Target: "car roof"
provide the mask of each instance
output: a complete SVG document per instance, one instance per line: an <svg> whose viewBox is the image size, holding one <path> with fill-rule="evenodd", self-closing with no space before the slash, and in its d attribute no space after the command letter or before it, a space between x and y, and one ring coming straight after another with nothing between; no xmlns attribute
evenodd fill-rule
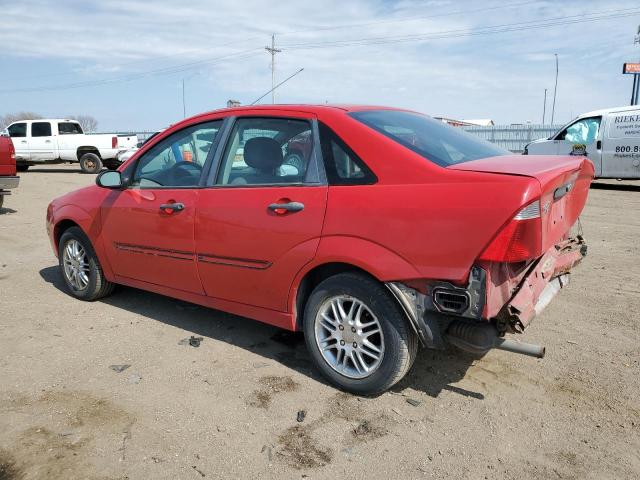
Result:
<svg viewBox="0 0 640 480"><path fill-rule="evenodd" d="M40 119L35 119L17 120L11 123L33 122L71 122L78 123L77 121L72 119L54 118L38 118Z"/></svg>
<svg viewBox="0 0 640 480"><path fill-rule="evenodd" d="M369 110L404 110L397 108L385 106L346 104L276 104L274 105L266 104L260 105L251 105L232 107L219 109L202 113L201 115L206 115L224 113L236 113L241 114L245 111L267 110L272 111L296 111L306 113L337 112L351 112Z"/></svg>

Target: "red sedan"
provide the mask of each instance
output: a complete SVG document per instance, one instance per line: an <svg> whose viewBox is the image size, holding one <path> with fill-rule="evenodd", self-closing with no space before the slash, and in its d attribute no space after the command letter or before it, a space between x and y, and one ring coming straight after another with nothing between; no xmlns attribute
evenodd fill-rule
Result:
<svg viewBox="0 0 640 480"><path fill-rule="evenodd" d="M521 333L567 282L569 270L587 253L582 237L570 233L584 206L595 169L589 160L580 156L518 156L415 112L377 107L289 105L225 109L192 117L160 133L117 170L102 172L94 185L55 199L47 209L47 229L67 286L74 297L90 301L110 294L115 283L132 286L259 320L285 329L303 330L310 355L323 374L338 387L361 394L382 392L401 379L413 364L419 345L442 349L449 343L480 354L496 347L540 357L545 348L506 339L505 333Z"/></svg>

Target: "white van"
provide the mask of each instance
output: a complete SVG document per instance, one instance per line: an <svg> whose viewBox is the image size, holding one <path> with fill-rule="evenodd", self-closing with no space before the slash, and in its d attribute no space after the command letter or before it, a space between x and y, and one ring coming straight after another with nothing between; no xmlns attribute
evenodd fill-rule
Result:
<svg viewBox="0 0 640 480"><path fill-rule="evenodd" d="M586 149L586 156L591 159L595 166L595 178L611 178L640 179L640 106L628 106L626 107L612 108L589 112L581 115L565 126L549 138L537 140L528 144L524 150L524 154L539 155L564 155L572 153L575 145L584 145Z"/></svg>

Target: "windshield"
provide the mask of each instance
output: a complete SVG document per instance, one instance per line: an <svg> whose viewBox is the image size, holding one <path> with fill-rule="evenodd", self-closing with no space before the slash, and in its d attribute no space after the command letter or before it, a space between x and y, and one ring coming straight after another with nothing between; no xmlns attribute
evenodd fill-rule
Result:
<svg viewBox="0 0 640 480"><path fill-rule="evenodd" d="M510 154L510 152L478 138L459 129L449 126L444 123L420 114L402 111L385 110L350 112L352 117L429 160L443 167L484 158Z"/></svg>

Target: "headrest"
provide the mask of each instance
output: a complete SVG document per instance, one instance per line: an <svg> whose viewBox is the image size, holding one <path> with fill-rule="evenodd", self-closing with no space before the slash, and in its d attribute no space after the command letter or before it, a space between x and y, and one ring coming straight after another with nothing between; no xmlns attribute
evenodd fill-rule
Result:
<svg viewBox="0 0 640 480"><path fill-rule="evenodd" d="M244 150L244 160L246 164L255 169L261 171L273 171L282 165L283 161L283 155L282 150L278 142L272 138L264 137L256 137L250 139L245 143Z"/></svg>

